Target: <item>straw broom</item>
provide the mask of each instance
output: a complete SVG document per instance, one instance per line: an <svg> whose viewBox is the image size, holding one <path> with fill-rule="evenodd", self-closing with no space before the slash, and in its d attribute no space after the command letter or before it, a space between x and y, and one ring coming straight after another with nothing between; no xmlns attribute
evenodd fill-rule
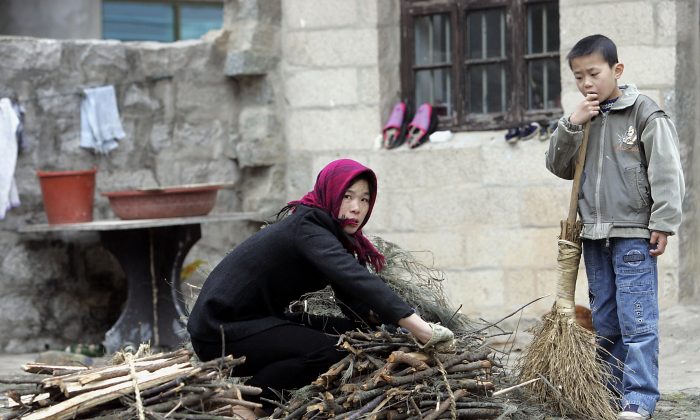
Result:
<svg viewBox="0 0 700 420"><path fill-rule="evenodd" d="M557 259L558 277L555 304L550 312L544 317L543 321L532 330L534 337L519 363L521 381L538 379L528 386L538 401L544 403L557 410L563 415L577 415L585 418L604 419L617 419L611 403L617 398L608 389L606 385L612 376L598 357L595 336L575 322L575 304L574 300L576 281L581 254L581 244L580 235L582 224L577 219L577 207L581 176L583 169L588 141L589 123L585 125L583 141L577 157L568 216L566 220L561 221L561 233L558 242L559 253Z"/></svg>

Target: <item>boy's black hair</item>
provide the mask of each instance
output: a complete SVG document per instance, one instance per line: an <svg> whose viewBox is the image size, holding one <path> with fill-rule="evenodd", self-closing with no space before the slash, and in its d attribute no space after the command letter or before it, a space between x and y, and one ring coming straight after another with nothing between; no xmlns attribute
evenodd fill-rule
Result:
<svg viewBox="0 0 700 420"><path fill-rule="evenodd" d="M571 61L572 59L597 53L600 53L610 66L611 67L618 63L617 47L613 41L604 35L597 34L584 37L576 43L566 57L571 69Z"/></svg>

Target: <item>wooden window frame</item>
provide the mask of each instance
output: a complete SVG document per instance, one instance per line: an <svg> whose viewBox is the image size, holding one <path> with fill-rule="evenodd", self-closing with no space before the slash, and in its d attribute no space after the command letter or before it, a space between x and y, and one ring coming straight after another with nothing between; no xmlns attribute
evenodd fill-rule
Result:
<svg viewBox="0 0 700 420"><path fill-rule="evenodd" d="M452 115L439 118L439 128L457 131L466 131L510 128L531 121L544 121L556 118L562 114L562 109L527 110L527 62L532 59L545 58L559 58L559 51L537 54L526 54L527 42L527 6L539 3L550 3L554 0L401 0L401 80L402 96L411 108L415 110L415 70L419 67L414 65L414 37L415 19L422 16L437 14L448 14L451 22L452 68L451 96L453 100L453 108ZM468 114L469 102L467 91L468 65L465 55L465 47L467 39L467 31L457 30L465 26L466 15L470 11L491 9L504 7L506 22L505 35L507 44L505 61L506 65L506 87L508 100L505 113Z"/></svg>

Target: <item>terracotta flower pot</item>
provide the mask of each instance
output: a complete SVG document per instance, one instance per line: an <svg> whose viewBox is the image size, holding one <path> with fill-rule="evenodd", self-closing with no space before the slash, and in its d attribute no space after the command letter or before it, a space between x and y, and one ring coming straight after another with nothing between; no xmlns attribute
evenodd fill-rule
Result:
<svg viewBox="0 0 700 420"><path fill-rule="evenodd" d="M55 224L89 222L93 220L93 208L96 167L89 170L69 171L36 171L40 182L44 206L49 224Z"/></svg>

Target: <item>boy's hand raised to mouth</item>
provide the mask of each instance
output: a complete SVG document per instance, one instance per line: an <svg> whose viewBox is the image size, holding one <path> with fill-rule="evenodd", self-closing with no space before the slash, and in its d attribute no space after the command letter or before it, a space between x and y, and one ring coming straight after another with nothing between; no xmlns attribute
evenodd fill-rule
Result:
<svg viewBox="0 0 700 420"><path fill-rule="evenodd" d="M582 125L600 113L600 104L598 100L598 95L594 93L588 93L584 100L578 104L569 118L569 121L573 124Z"/></svg>

